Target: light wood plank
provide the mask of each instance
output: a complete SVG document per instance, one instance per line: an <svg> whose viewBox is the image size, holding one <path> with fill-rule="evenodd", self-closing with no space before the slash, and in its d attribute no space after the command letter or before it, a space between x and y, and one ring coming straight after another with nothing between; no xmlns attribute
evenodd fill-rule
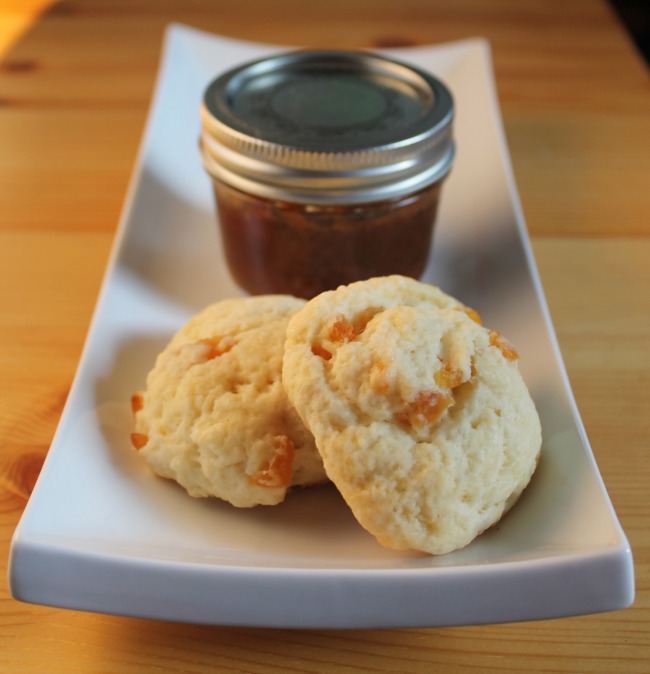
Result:
<svg viewBox="0 0 650 674"><path fill-rule="evenodd" d="M650 648L650 553L647 444L649 435L650 345L650 189L648 71L607 4L598 0L537 1L330 0L273 0L193 0L80 0L55 3L4 55L0 69L0 475L0 573L5 579L10 540L47 452L74 375L97 296L148 109L164 28L171 19L237 38L275 43L335 47L368 47L435 43L483 34L492 44L496 78L513 164L542 279L575 396L605 482L634 550L638 587L636 604L625 611L555 621L433 630L342 631L226 629L104 616L23 604L10 599L5 582L0 584L0 671L10 674L36 672L302 672L618 672L647 673ZM0 8L0 37L6 12L24 8L6 1Z"/></svg>

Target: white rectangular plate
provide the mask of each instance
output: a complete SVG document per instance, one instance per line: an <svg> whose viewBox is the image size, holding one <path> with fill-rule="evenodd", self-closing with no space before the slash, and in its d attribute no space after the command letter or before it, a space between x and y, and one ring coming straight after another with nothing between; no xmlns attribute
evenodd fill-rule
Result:
<svg viewBox="0 0 650 674"><path fill-rule="evenodd" d="M197 152L199 101L206 83L221 71L244 61L276 52L279 48L229 40L175 24L168 30L155 96L107 273L79 369L43 471L14 536L10 564L10 590L19 600L76 609L202 623L287 627L387 627L456 625L549 618L624 608L634 600L632 554L604 488L572 398L531 253L504 140L487 44L481 40L388 52L430 70L449 84L457 105L457 160L444 189L431 262L425 278L478 310L487 325L503 331L519 348L523 373L542 418L544 440L541 462L528 491L501 523L458 552L437 557L386 550L360 528L332 486L296 491L279 507L239 510L217 500L193 499L173 483L154 477L130 446L130 393L144 386L145 376L168 339L194 312L221 298L240 294L224 266L209 184Z"/></svg>

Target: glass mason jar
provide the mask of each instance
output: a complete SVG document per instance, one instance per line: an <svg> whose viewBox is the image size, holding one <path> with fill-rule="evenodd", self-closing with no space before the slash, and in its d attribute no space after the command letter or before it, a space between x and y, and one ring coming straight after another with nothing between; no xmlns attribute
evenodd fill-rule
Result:
<svg viewBox="0 0 650 674"><path fill-rule="evenodd" d="M309 298L325 290L373 276L401 274L418 278L426 268L442 183L452 166L455 149L452 136L453 102L448 89L432 75L399 62L364 52L299 50L246 64L222 75L207 87L201 108L202 126L200 145L204 166L212 178L226 261L236 282L251 294L284 293Z"/></svg>

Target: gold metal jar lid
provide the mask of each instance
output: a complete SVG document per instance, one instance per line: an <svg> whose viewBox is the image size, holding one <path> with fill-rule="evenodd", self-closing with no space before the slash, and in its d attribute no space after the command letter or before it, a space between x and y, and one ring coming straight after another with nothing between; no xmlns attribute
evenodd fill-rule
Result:
<svg viewBox="0 0 650 674"><path fill-rule="evenodd" d="M202 128L200 145L205 168L213 176L241 190L267 198L310 203L357 203L398 197L422 189L446 176L452 164L455 150L452 136L453 98L445 85L431 74L398 61L365 52L298 50L245 64L227 72L210 83L205 92L201 108Z"/></svg>

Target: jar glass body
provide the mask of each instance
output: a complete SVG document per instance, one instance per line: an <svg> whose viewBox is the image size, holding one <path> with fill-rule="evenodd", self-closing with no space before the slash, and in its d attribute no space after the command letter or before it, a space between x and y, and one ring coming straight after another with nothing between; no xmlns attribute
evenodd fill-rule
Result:
<svg viewBox="0 0 650 674"><path fill-rule="evenodd" d="M267 199L240 191L213 177L214 190L226 260L233 278L245 290L252 294L282 293L309 299L326 290L370 277L397 274L420 278L427 264L442 181L402 197L367 203L343 204L306 204Z"/></svg>

